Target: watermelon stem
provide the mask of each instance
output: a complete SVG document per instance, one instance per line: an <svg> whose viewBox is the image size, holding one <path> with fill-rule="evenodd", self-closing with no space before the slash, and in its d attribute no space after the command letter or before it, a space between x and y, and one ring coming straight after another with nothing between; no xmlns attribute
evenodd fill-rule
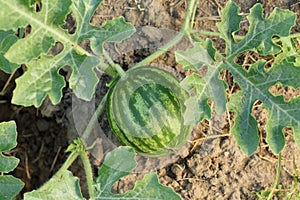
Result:
<svg viewBox="0 0 300 200"><path fill-rule="evenodd" d="M221 37L222 34L220 32L206 31L196 31L201 35L215 37ZM284 38L288 38L292 39L296 38L300 38L300 33L295 33L291 34L289 36L285 36ZM242 40L246 37L245 36L239 35L233 35L234 40ZM282 40L279 38L274 38L273 40L276 44L276 42L280 42Z"/></svg>
<svg viewBox="0 0 300 200"><path fill-rule="evenodd" d="M189 37L190 35L190 30L192 29L194 22L194 20L193 22L196 12L196 8L199 0L190 0L186 13L185 19L182 27L180 32L183 33Z"/></svg>
<svg viewBox="0 0 300 200"><path fill-rule="evenodd" d="M83 164L85 172L86 178L88 189L89 196L91 200L94 200L95 198L95 196L93 184L93 176L91 164L88 156L87 155L85 150L79 152L81 160Z"/></svg>
<svg viewBox="0 0 300 200"><path fill-rule="evenodd" d="M278 159L276 173L275 181L271 191L270 192L268 196L267 200L271 200L278 184L280 176L281 166L281 153L278 154Z"/></svg>
<svg viewBox="0 0 300 200"><path fill-rule="evenodd" d="M63 165L59 170L57 173L58 174L64 171L65 169L66 171L77 158L79 155L80 154L76 151L72 151L70 155L69 155L67 159L63 164Z"/></svg>
<svg viewBox="0 0 300 200"><path fill-rule="evenodd" d="M98 106L96 110L93 114L84 132L81 137L83 141L87 141L87 140L89 137L95 124L98 122L98 118L103 111L106 104L108 93L105 94L105 95Z"/></svg>
<svg viewBox="0 0 300 200"><path fill-rule="evenodd" d="M87 150L86 145L85 145L83 140L79 138L78 138L73 141L73 142L68 148L66 151L67 152L71 152L67 159L64 163L63 165L57 173L58 176L70 167L72 163L76 160L79 155L81 160L82 161L85 172L86 182L87 180L88 193L91 200L95 199L95 195L93 185L93 174L91 164L89 158L87 154Z"/></svg>
<svg viewBox="0 0 300 200"><path fill-rule="evenodd" d="M113 67L121 77L125 75L125 72L120 65L115 63L108 54L105 50L103 50L103 54L105 58L111 67Z"/></svg>
<svg viewBox="0 0 300 200"><path fill-rule="evenodd" d="M188 6L186 13L185 19L182 27L180 31L174 38L164 45L158 49L158 50L135 65L135 67L139 67L144 66L148 64L152 61L160 56L164 53L169 49L174 46L181 41L184 36L186 36L189 38L191 38L190 33L190 31L194 23L194 19L196 12L196 8L199 1L200 0L190 0Z"/></svg>

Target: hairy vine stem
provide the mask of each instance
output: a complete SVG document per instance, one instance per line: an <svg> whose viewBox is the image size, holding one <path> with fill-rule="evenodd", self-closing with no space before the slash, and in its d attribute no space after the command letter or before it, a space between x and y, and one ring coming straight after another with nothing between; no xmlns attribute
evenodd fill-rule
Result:
<svg viewBox="0 0 300 200"><path fill-rule="evenodd" d="M204 31L199 31L198 33L201 35L216 37L220 37L221 35L222 34L218 32ZM300 33L295 33L293 34L288 35L290 36L286 36L286 38L291 38L291 39L295 38L299 38L300 40ZM245 39L243 38L246 36L235 35L234 34L234 39L239 40ZM275 43L276 42L280 41L280 37L279 39L274 39Z"/></svg>
<svg viewBox="0 0 300 200"><path fill-rule="evenodd" d="M280 176L281 166L281 153L279 153L278 157L278 161L277 166L276 175L275 179L274 184L271 191L268 196L267 200L271 200L274 193L278 184Z"/></svg>
<svg viewBox="0 0 300 200"><path fill-rule="evenodd" d="M89 158L87 155L85 150L79 152L81 160L82 160L85 172L87 184L88 186L88 191L90 199L93 200L95 199L95 196L93 184L93 176L92 169Z"/></svg>
<svg viewBox="0 0 300 200"><path fill-rule="evenodd" d="M91 133L94 126L98 120L98 118L103 111L107 100L108 93L106 93L104 97L102 99L96 110L93 114L86 128L85 129L85 130L81 137L83 141L86 141L88 138L90 134Z"/></svg>
<svg viewBox="0 0 300 200"><path fill-rule="evenodd" d="M70 167L72 163L76 160L79 155L80 154L76 151L72 151L70 155L69 155L67 159L64 163L60 169L57 173L59 174L61 171L66 170Z"/></svg>
<svg viewBox="0 0 300 200"><path fill-rule="evenodd" d="M111 67L113 67L117 72L120 76L121 76L125 75L125 71L123 70L121 66L115 63L114 62L111 58L104 49L103 52L103 54L105 58Z"/></svg>

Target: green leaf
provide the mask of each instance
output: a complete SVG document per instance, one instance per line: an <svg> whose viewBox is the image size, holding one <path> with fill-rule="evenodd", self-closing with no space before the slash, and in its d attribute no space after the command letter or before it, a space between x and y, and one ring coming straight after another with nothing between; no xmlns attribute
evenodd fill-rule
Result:
<svg viewBox="0 0 300 200"><path fill-rule="evenodd" d="M19 159L15 158L16 157L11 157L5 156L1 154L0 155L0 171L6 173L7 173L14 170L17 166L19 162Z"/></svg>
<svg viewBox="0 0 300 200"><path fill-rule="evenodd" d="M122 146L114 150L107 155L102 165L99 169L97 178L95 182L96 199L102 199L106 200L113 199L128 199L132 200L149 199L159 199L163 200L176 199L181 199L179 195L178 195L170 188L162 185L158 182L158 178L156 174L152 173L146 174L141 181L137 181L133 189L128 191L123 194L115 194L111 193L111 189L113 184L121 178L127 175L135 168L137 164L135 160L136 153L134 152L133 148L126 146L127 147Z"/></svg>
<svg viewBox="0 0 300 200"><path fill-rule="evenodd" d="M0 174L0 199L7 200L12 199L21 191L24 186L24 184L21 180L10 175L1 176Z"/></svg>
<svg viewBox="0 0 300 200"><path fill-rule="evenodd" d="M295 66L295 61L299 55L293 43L290 39L284 37L289 36L291 28L295 23L296 15L290 11L277 8L270 14L268 18L263 18L262 4L257 4L251 8L248 18L250 26L248 32L242 40L238 42L234 41L233 36L234 32L238 31L241 18L237 13L237 6L230 1L226 6L222 14L222 20L218 25L221 36L226 42L226 61L222 67L230 71L234 79L239 85L241 90L230 97L230 101L227 105L229 110L235 113L234 125L231 130L243 152L248 155L252 155L258 147L259 140L257 127L257 123L252 114L254 102L261 101L268 112L268 120L266 125L267 135L267 141L271 149L274 153L278 153L284 148L285 140L283 133L283 127L288 126L293 127L295 139L299 147L300 113L299 107L300 105L299 98L286 102L282 96L274 96L269 92L270 87L280 83L284 86L300 87L299 77L300 69ZM247 71L239 65L235 63L235 58L247 50L256 51L262 55L273 54L277 54L275 61L271 67L267 71L265 67L266 62L262 60L255 62ZM274 43L274 35L282 39L282 47ZM236 25L230 24L233 20Z"/></svg>
<svg viewBox="0 0 300 200"><path fill-rule="evenodd" d="M300 135L300 97L292 99L289 101L285 101L283 96L272 96L264 101L262 106L268 110L268 120L266 125L267 135L267 141L271 148L275 153L279 153L283 148L285 144L285 140L283 132L283 128L287 126L292 127L294 131L294 137L297 145L300 149L300 143L299 139ZM291 86L295 88L300 88L300 83L298 75L300 74L300 67L295 67L293 63L287 62L287 60L282 61L284 62L278 64L274 64L272 68L267 72L269 72L267 80L277 80L276 83L280 83L284 86ZM263 91L263 87L259 86L260 90ZM273 81L273 82L275 86L275 81ZM267 93L266 89L264 92Z"/></svg>
<svg viewBox="0 0 300 200"><path fill-rule="evenodd" d="M241 16L237 15L237 7L235 3L229 1L226 5L225 9L222 13L222 21L218 25L219 30L222 34L222 36L226 43L226 52L228 59L233 60L237 56L243 52L247 50L254 50L258 51L261 55L274 54L280 52L280 47L273 42L272 39L273 36L288 36L292 27L295 23L296 15L288 10L283 10L276 7L267 19L263 18L263 10L261 4L257 4L252 7L249 14L248 19L250 24L249 26L249 30L245 37L240 42L235 42L232 37L232 34L239 29L239 24L241 20Z"/></svg>
<svg viewBox="0 0 300 200"><path fill-rule="evenodd" d="M70 86L80 99L88 100L92 98L98 80L97 76L93 70L94 67L98 65L98 58L76 54L75 50L68 53L63 53L56 56L41 56L41 58L37 60L33 60L27 64L29 70L24 75L16 80L17 88L13 91L12 103L28 106L32 105L39 107L48 94L48 96L54 105L59 103L62 97L62 89L65 85L64 78L58 73L60 68L66 65L73 65L73 72L69 78Z"/></svg>
<svg viewBox="0 0 300 200"><path fill-rule="evenodd" d="M17 166L20 160L16 158L11 156L10 157L6 156L3 155L2 152L8 151L16 147L17 143L16 139L17 137L16 125L14 121L11 121L7 122L1 122L0 125L0 139L1 137L0 144L0 172L3 173L7 173L13 171ZM10 175L0 175L0 199L11 199L17 195L21 190L23 188L24 184L21 180Z"/></svg>
<svg viewBox="0 0 300 200"><path fill-rule="evenodd" d="M2 31L0 30L0 68L1 69L5 72L7 73L11 73L16 69L20 66L19 65L11 63L4 57L5 52L16 42L18 38L17 37L13 32L14 31Z"/></svg>
<svg viewBox="0 0 300 200"><path fill-rule="evenodd" d="M230 131L236 139L237 143L245 154L250 156L255 152L259 144L259 139L257 126L257 122L251 114L253 105L255 100L252 96L247 93L252 91L243 91L246 93L242 93L242 91L240 91L230 97L230 101L227 105L229 111L233 111L235 114L234 121L234 125Z"/></svg>
<svg viewBox="0 0 300 200"><path fill-rule="evenodd" d="M33 105L39 107L43 101L46 97L48 95L53 104L57 104L60 100L62 96L62 89L65 85L64 78L58 74L58 68L60 68L59 61L64 61L60 59L58 60L51 56L43 56L38 60L33 60L27 64L28 68L25 74L16 80L17 86L13 92L12 103L27 106Z"/></svg>
<svg viewBox="0 0 300 200"><path fill-rule="evenodd" d="M191 97L185 103L187 107L187 111L185 115L185 120L190 123L194 122L195 124L205 118L211 118L211 112L208 102L209 99L213 100L217 111L224 111L226 99L224 83L219 79L220 73L224 68L230 71L234 81L239 85L240 90L230 96L230 100L226 105L229 111L234 112L234 122L230 132L234 135L238 144L244 153L250 156L254 153L258 146L259 140L257 122L252 115L253 105L258 101L262 102L262 106L266 109L268 113L266 127L267 135L266 139L272 151L277 154L282 150L285 144L285 140L283 132L283 127L288 127L292 128L295 140L300 149L300 97L296 97L289 101L285 101L283 96L274 96L270 91L270 87L280 84L284 87L289 86L296 89L300 87L299 75L300 71L299 62L300 64L299 52L296 42L288 37L291 29L295 23L296 15L290 11L277 8L270 14L268 18L263 18L263 13L261 4L256 4L250 11L248 18L250 24L248 33L243 38L236 42L234 35L240 28L241 17L238 13L238 7L230 0L222 12L222 20L217 25L219 29L221 36L226 42L226 55L219 54L211 51L212 47L209 43L204 44L203 42L194 44L193 48L183 51L176 52L176 58L179 63L183 65L185 69L199 71L186 77L181 83L182 87L191 93ZM255 51L261 55L272 54L275 58L275 62L270 67L268 62L268 70L266 70L266 61L260 60L253 64L246 70L235 62L240 54L242 54L246 51Z"/></svg>
<svg viewBox="0 0 300 200"><path fill-rule="evenodd" d="M65 85L65 81L61 75L59 75L59 70L66 65L72 69L72 73L69 82L70 87L78 97L84 100L91 100L94 93L98 78L94 70L97 66L101 66L105 70L106 66L99 65L103 62L101 55L97 56L83 49L80 45L83 40L90 40L92 48L97 53L102 52L103 42L118 42L130 36L135 30L133 26L125 22L123 18L117 18L107 22L103 27L97 27L90 24L91 18L101 1L97 0L82 0L74 1L46 0L42 2L42 8L40 12L35 12L30 4L31 1L15 0L10 1L0 0L0 18L0 29L5 30L16 30L17 28L31 26L31 31L29 35L22 39L20 39L11 46L4 55L6 59L13 63L21 64L25 64L28 69L16 82L16 87L11 103L27 106L33 105L39 107L42 103L44 99L48 96L53 104L59 103L62 96L62 90ZM72 11L76 19L76 30L74 34L69 34L62 26L65 22L66 15ZM59 41L63 46L63 50L55 55L49 55L48 53L51 47Z"/></svg>
<svg viewBox="0 0 300 200"><path fill-rule="evenodd" d="M284 148L285 140L283 133L283 129L286 125L294 128L294 136L298 146L300 147L299 139L300 121L300 97L296 98L288 102L284 100L283 96L274 96L270 93L269 88L274 85L280 83L284 86L291 86L295 88L299 88L300 84L298 75L300 74L300 68L285 60L282 63L273 65L269 70L265 70L265 61L259 61L251 66L248 72L247 72L238 65L227 65L226 68L232 72L235 80L240 84L242 91L232 97L230 101L229 110L235 112L235 115L240 116L235 121L235 128L233 128L232 133L236 136L238 143L246 154L249 155L253 154L256 149L253 145L258 145L257 131L256 122L253 121L253 117L251 116L253 105L258 99L263 103L263 107L267 109L268 113L268 120L266 125L267 135L267 141L272 151L277 154Z"/></svg>
<svg viewBox="0 0 300 200"><path fill-rule="evenodd" d="M3 155L2 152L8 151L16 147L17 143L16 138L17 138L16 125L14 121L10 121L8 122L4 122L0 123L0 139L1 137L0 144L0 172L2 172L7 173L15 169L19 162L19 159L18 159L14 157L8 157Z"/></svg>
<svg viewBox="0 0 300 200"><path fill-rule="evenodd" d="M136 154L134 150L130 147L121 147L116 149L108 154L107 155L102 165L99 169L98 174L96 181L97 184L100 184L102 194L107 193L109 194L113 184L121 178L129 174L137 165L135 158Z"/></svg>
<svg viewBox="0 0 300 200"><path fill-rule="evenodd" d="M178 199L180 200L181 198L179 195L174 192L174 190L168 187L164 186L160 184L157 176L158 175L153 172L145 175L143 179L141 181L137 181L134 188L123 195L121 196L120 194L119 198L122 199L134 199L138 200L143 199L154 199L167 200L172 199L176 200Z"/></svg>
<svg viewBox="0 0 300 200"><path fill-rule="evenodd" d="M42 199L55 200L73 200L80 199L80 200L84 199L81 193L79 184L79 180L78 178L73 176L71 172L67 170L60 170L48 181L41 187L37 190L35 190L31 192L25 193L24 198L24 200L38 200Z"/></svg>
<svg viewBox="0 0 300 200"><path fill-rule="evenodd" d="M39 12L34 12L32 7L30 7L21 0L13 0L9 1L1 0L0 3L1 8L0 15L0 21L2 22L0 25L0 29L7 30L16 30L22 27L24 28L29 25L31 26L31 33L26 37L17 41L10 49L6 52L5 57L13 63L22 64L26 63L32 59L38 57L39 55L47 53L50 48L55 42L55 38L62 41L66 40L67 35L66 32L62 32L59 28L65 21L66 16L69 12L69 8L72 0L59 1L61 0L47 0L43 1L43 9Z"/></svg>
<svg viewBox="0 0 300 200"><path fill-rule="evenodd" d="M282 37L284 38L280 38L280 40L282 48L282 52L276 56L276 57L274 62L279 64L282 62L286 59L290 61L291 62L295 62L296 67L297 66L300 66L300 63L298 63L296 62L300 61L300 50L297 46L294 40L293 39L286 37Z"/></svg>
<svg viewBox="0 0 300 200"><path fill-rule="evenodd" d="M1 152L6 151L8 151L15 147L16 147L17 143L16 138L17 138L16 125L14 121L10 121L8 122L4 122L0 123L0 139L1 137L0 144L0 150Z"/></svg>
<svg viewBox="0 0 300 200"><path fill-rule="evenodd" d="M204 119L211 119L211 109L208 103L209 99L216 101L216 112L219 114L223 114L226 109L226 93L225 95L226 86L224 82L219 79L220 71L219 67L220 63L215 61L215 51L210 40L209 40L204 43L195 43L193 48L189 49L185 51L176 51L175 55L177 62L183 65L184 69L201 70L203 75L201 76L198 74L194 73L191 75L186 77L181 83L181 85L186 91L195 93L185 102L186 110L184 114L185 124L196 124ZM203 44L206 48L202 47Z"/></svg>
<svg viewBox="0 0 300 200"><path fill-rule="evenodd" d="M102 54L103 50L103 44L106 42L119 42L131 35L135 32L135 28L125 21L124 17L119 17L112 20L107 21L102 27L92 27L90 31L85 33L86 34L81 35L80 39L90 38L92 51L93 50L96 54Z"/></svg>
<svg viewBox="0 0 300 200"><path fill-rule="evenodd" d="M238 6L234 3L232 1L228 1L228 2L222 12L222 21L216 24L221 34L221 36L226 42L226 54L229 55L231 54L233 50L233 46L235 42L233 36L234 32L238 31L240 29L240 25L242 18L242 16L238 15Z"/></svg>
<svg viewBox="0 0 300 200"><path fill-rule="evenodd" d="M194 89L195 89L195 96L192 96L185 102L186 108L184 115L185 124L196 124L204 119L210 119L211 117L211 110L209 105L208 102L210 95L210 91L206 90L205 91L206 85L206 83L204 79L199 75L195 73L191 74L193 75L190 75L184 79L181 83L181 85L185 90L190 91Z"/></svg>
<svg viewBox="0 0 300 200"><path fill-rule="evenodd" d="M214 52L215 50L212 45L211 40L206 41L209 45L206 46L201 42L194 43L194 47L189 49L185 51L177 51L175 52L176 60L179 64L182 64L185 70L197 70L201 69L204 65L211 65L214 61ZM209 52L210 48L211 50L211 55Z"/></svg>
<svg viewBox="0 0 300 200"><path fill-rule="evenodd" d="M103 51L103 44L106 42L120 42L127 38L135 32L135 27L125 21L124 17L118 17L114 19L106 21L106 23L101 27L94 26L90 24L91 19L94 13L99 5L103 0L88 0L86 1L75 1L71 6L72 11L76 17L78 25L76 33L78 37L79 42L80 42L86 39L89 39L91 43L91 48L95 54L101 54Z"/></svg>

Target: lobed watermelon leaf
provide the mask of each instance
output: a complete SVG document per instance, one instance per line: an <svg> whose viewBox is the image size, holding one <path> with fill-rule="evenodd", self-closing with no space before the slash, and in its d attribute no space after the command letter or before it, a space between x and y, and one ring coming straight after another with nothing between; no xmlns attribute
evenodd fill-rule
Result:
<svg viewBox="0 0 300 200"><path fill-rule="evenodd" d="M111 192L112 185L121 178L129 174L136 167L137 163L135 159L136 154L133 148L128 146L121 146L107 154L102 165L101 166L98 171L98 175L94 181L93 185L95 190L96 199L148 199L181 199L179 195L174 192L171 188L161 185L158 181L158 176L154 173L147 173L142 180L136 182L134 189L130 190L123 194L115 194ZM61 169L39 189L25 193L24 200L46 199L61 200L85 199L81 192L78 178L73 176L71 172L65 169ZM1 178L0 183L1 185Z"/></svg>
<svg viewBox="0 0 300 200"><path fill-rule="evenodd" d="M252 115L252 111L254 103L259 100L268 111L268 119L266 127L267 131L267 141L272 151L277 154L284 148L285 140L282 129L286 126L294 127L294 136L299 147L300 147L299 139L300 119L299 98L292 101L286 102L282 96L273 96L269 90L271 86L280 83L285 86L300 87L298 75L300 74L300 68L295 67L294 63L290 63L286 59L280 62L274 63L270 69L266 70L264 61L259 61L255 63L246 71L239 65L235 63L235 58L247 50L255 51L262 55L270 54L274 55L278 53L282 55L286 54L279 45L275 44L272 38L276 36L281 38L289 35L291 28L295 25L296 15L290 11L277 8L273 11L267 19L263 18L263 12L261 4L256 4L250 11L248 18L250 24L248 32L242 40L238 42L223 37L227 46L226 53L227 51L226 61L223 66L231 72L235 81L239 84L241 91L230 98L233 103L229 103L228 107L229 111L235 112L235 122L232 132L241 148L247 155L252 155L258 146L259 141L257 128L257 124ZM223 24L228 24L227 18L241 19L236 12L228 13L225 8L222 14L222 22L218 25L220 33L233 35L236 30L234 29L229 30L220 25ZM225 6L233 8L238 7L234 3L230 2Z"/></svg>
<svg viewBox="0 0 300 200"><path fill-rule="evenodd" d="M184 115L185 124L192 124L196 125L200 121L211 118L211 109L208 103L208 99L213 99L216 103L216 112L219 114L224 113L226 109L226 93L225 95L226 86L224 82L219 79L220 68L219 65L223 63L216 60L216 50L213 48L211 40L206 40L208 41L194 43L194 47L185 51L177 51L175 54L177 62L183 65L184 69L189 70L202 70L203 76L198 75L200 74L194 73L187 77L181 82L181 86L187 91L189 92L193 91L194 94L185 102L187 108Z"/></svg>
<svg viewBox="0 0 300 200"><path fill-rule="evenodd" d="M1 137L0 144L0 152L4 152L8 151L16 147L17 143L16 139L17 135L16 129L16 125L14 121L10 121L8 122L4 122L0 123L0 139ZM15 169L19 162L19 159L12 157L5 156L1 153L0 156L0 172L8 173Z"/></svg>
<svg viewBox="0 0 300 200"><path fill-rule="evenodd" d="M13 171L17 166L20 160L16 158L11 156L4 156L2 153L10 150L17 146L17 142L16 140L17 136L16 125L14 121L10 121L8 122L4 122L0 123L0 139L1 137L0 144L0 199L11 199L17 195L21 190L23 188L24 184L21 180L10 175L3 175L3 173L7 173Z"/></svg>
<svg viewBox="0 0 300 200"><path fill-rule="evenodd" d="M275 59L275 63L280 63L287 59L288 61L295 62L294 65L299 67L300 65L300 51L299 47L297 47L296 41L297 41L299 45L300 39L299 37L298 42L296 37L295 41L290 38L286 37L284 37L280 39L282 47L282 53L278 54Z"/></svg>
<svg viewBox="0 0 300 200"><path fill-rule="evenodd" d="M101 54L104 42L118 42L128 37L135 32L135 27L124 21L123 17L116 18L107 22L105 26L99 27L93 26L89 23L95 11L101 2L98 0L90 0L86 1L80 0L68 0L64 1L56 0L46 0L42 1L42 8L40 12L35 12L32 5L32 1L14 0L8 1L0 0L0 5L2 9L0 11L0 30L7 31L11 30L15 31L19 28L24 28L30 26L30 34L24 38L17 41L11 45L4 55L5 59L12 63L21 64L25 64L28 69L21 77L16 80L16 88L13 95L12 103L27 106L33 105L38 108L42 103L44 99L48 96L53 104L59 103L62 96L62 88L66 85L63 77L59 74L59 70L66 65L71 67L72 73L69 82L70 87L79 98L86 100L91 99L98 81L94 68L98 66L102 60L100 55L97 56L84 50L79 44L84 40L90 40L91 46L94 53ZM76 19L76 30L74 34L69 34L62 26L65 22L66 16L72 12ZM63 45L63 50L56 55L52 55L48 54L49 50L58 42ZM11 69L6 69L6 71L11 71Z"/></svg>
<svg viewBox="0 0 300 200"><path fill-rule="evenodd" d="M263 18L263 9L261 4L257 4L252 7L248 16L249 25L248 32L245 36L241 41L237 42L232 38L234 33L239 29L239 25L242 18L237 13L237 6L234 2L229 1L226 6L222 13L222 21L219 23L217 25L222 35L220 36L226 41L226 48L227 60L233 61L233 59L243 52L247 50L254 50L262 55L275 54L282 50L279 45L275 44L271 39L275 36L283 37L289 35L291 29L295 24L296 14L288 10L276 8L274 10L267 19ZM236 25L233 27L229 26L233 21ZM228 38L230 34L230 39Z"/></svg>
<svg viewBox="0 0 300 200"><path fill-rule="evenodd" d="M11 175L3 175L5 176L0 176L0 199L12 199L21 191L24 186L24 184L20 179L16 178Z"/></svg>
<svg viewBox="0 0 300 200"><path fill-rule="evenodd" d="M111 189L114 183L123 177L129 174L136 167L137 163L135 159L136 154L133 148L128 146L121 146L109 153L106 157L102 165L98 171L98 176L95 181L96 199L106 199L104 200L113 199L149 199L159 199L164 200L175 199L173 200L181 199L179 195L174 192L171 188L161 185L158 181L158 176L154 173L150 173L146 174L142 180L137 181L133 189L128 191L123 194L115 194L111 193Z"/></svg>
<svg viewBox="0 0 300 200"><path fill-rule="evenodd" d="M4 57L4 55L9 48L18 40L18 38L14 33L13 31L4 31L0 30L0 36L1 40L0 45L0 69L7 73L11 73L16 69L20 66L19 65L11 63Z"/></svg>
<svg viewBox="0 0 300 200"><path fill-rule="evenodd" d="M289 36L291 28L295 25L296 15L290 11L277 8L266 18L263 17L262 4L257 4L251 9L248 18L249 24L249 30L243 38L237 41L234 36L235 32L239 31L242 18L238 13L238 8L235 3L229 1L223 11L221 22L217 24L221 38L225 40L226 46L225 55L216 53L217 56L221 57L218 62L213 62L213 59L207 59L209 54L206 48L196 47L200 43L195 43L193 48L177 54L177 61L190 69L203 71L203 66L206 66L205 73L193 74L185 78L182 82L182 86L190 91L195 90L195 95L190 98L186 103L191 112L197 109L201 108L200 117L194 119L200 121L204 118L210 118L211 111L207 103L208 99L214 100L216 108L224 108L225 96L221 91L226 89L219 79L221 70L226 69L230 71L234 80L239 86L241 90L230 96L230 100L226 105L227 109L235 114L234 125L231 130L243 152L250 156L256 151L259 141L257 122L252 115L253 105L258 101L262 102L263 106L268 112L268 120L266 125L267 135L267 141L272 151L277 154L282 150L285 144L285 140L283 132L283 127L291 127L294 133L295 141L300 149L300 97L296 97L289 101L285 101L283 96L274 96L270 91L270 87L280 83L283 87L290 86L296 89L300 87L299 74L300 74L299 59L299 51L294 41ZM246 70L240 65L236 63L236 58L246 51L254 51L261 55L273 55L275 60L270 68L266 69L266 61L260 60L253 64ZM282 41L280 45L274 41L276 35L276 41ZM188 121L194 120L187 116ZM219 109L221 112L225 109Z"/></svg>
<svg viewBox="0 0 300 200"><path fill-rule="evenodd" d="M57 200L80 200L84 199L81 192L78 178L73 176L73 174L69 171L64 169L59 171L54 175L54 176L41 187L37 190L34 190L30 192L25 193L24 196L24 200L30 200L47 199L52 200L50 199Z"/></svg>

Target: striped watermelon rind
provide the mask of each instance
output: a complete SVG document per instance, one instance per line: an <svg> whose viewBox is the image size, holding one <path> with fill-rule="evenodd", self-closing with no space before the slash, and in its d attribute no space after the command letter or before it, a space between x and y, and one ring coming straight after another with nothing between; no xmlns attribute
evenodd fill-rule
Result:
<svg viewBox="0 0 300 200"><path fill-rule="evenodd" d="M143 155L155 157L167 155L172 151L178 149L184 145L192 129L192 125L184 125L183 115L185 108L184 103L188 96L187 92L181 88L177 79L168 72L157 68L146 66L134 68L127 71L125 75L122 77L111 87L108 95L107 110L110 126L116 136L120 141L124 145L132 146L138 152Z"/></svg>

